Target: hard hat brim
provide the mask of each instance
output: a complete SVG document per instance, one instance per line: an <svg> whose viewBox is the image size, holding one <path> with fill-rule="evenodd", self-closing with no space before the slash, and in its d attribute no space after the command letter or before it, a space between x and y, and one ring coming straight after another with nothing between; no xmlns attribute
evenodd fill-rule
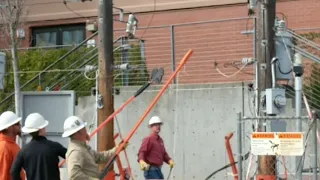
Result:
<svg viewBox="0 0 320 180"><path fill-rule="evenodd" d="M152 122L154 123L149 123L149 126L156 124L164 125L163 124L165 123L161 122Z"/></svg>
<svg viewBox="0 0 320 180"><path fill-rule="evenodd" d="M76 128L65 132L62 134L62 137L65 138L70 136L82 129L86 127L87 123L88 122L84 122L83 124Z"/></svg>
<svg viewBox="0 0 320 180"><path fill-rule="evenodd" d="M8 128L9 127L21 121L22 118L20 117L18 118L14 121L8 124L1 127L0 126L0 131L1 131Z"/></svg>
<svg viewBox="0 0 320 180"><path fill-rule="evenodd" d="M41 129L46 127L46 125L47 127L49 123L46 119L44 123L44 124L40 126L37 128L33 128L25 127L25 126L20 130L24 133L32 133L40 130Z"/></svg>

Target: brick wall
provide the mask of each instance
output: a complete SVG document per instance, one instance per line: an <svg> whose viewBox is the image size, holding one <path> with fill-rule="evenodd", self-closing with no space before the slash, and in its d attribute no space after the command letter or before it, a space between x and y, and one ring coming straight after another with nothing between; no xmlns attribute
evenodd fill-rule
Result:
<svg viewBox="0 0 320 180"><path fill-rule="evenodd" d="M219 71L229 75L239 70L230 64L230 62L241 60L242 57L251 57L253 53L253 39L252 35L243 35L239 32L252 29L252 21L245 19L247 16L247 4L240 4L238 5L220 6L212 7L155 12L137 14L140 23L140 27L151 26L159 26L195 22L203 21L226 20L222 21L182 26L175 26L175 38L176 60L177 65L184 54L190 48L194 49L194 54L179 77L179 82L184 83L210 83L214 82L247 81L253 79L252 72L252 67L245 68L245 73L242 72L230 78L226 78L217 72L214 65L216 61ZM159 28L150 28L146 30L142 29L138 30L137 35L139 37L143 36L146 41L146 55L147 65L149 69L156 67L164 67L166 72L170 72L172 68L171 57L171 35L170 26L167 26ZM294 29L301 28L315 28L320 27L320 0L296 0L294 1L285 1L277 3L277 11L285 14L288 20L289 27ZM37 26L86 22L86 19L75 19L56 21L35 22L27 25L28 29L28 35L31 27ZM125 24L115 22L114 28L119 30L115 34L115 38L126 33L118 29L125 29ZM29 39L27 39L21 44L25 47L29 45ZM0 42L2 47L7 46ZM95 19L94 16L89 19ZM232 18L240 18L237 20Z"/></svg>
<svg viewBox="0 0 320 180"><path fill-rule="evenodd" d="M253 80L252 71L254 67L248 67L242 72L234 76L227 78L220 74L214 67L216 61L218 64L218 69L223 73L227 75L233 74L239 70L229 63L240 60L244 57L252 57L253 47L253 39L252 35L243 35L239 32L252 29L252 21L244 19L238 20L229 20L233 18L247 17L247 5L234 5L232 6L225 6L174 11L163 12L154 14L151 26L158 26L166 24L174 24L222 19L226 19L225 21L184 26L179 26L175 27L175 42L176 58L177 64L190 47L196 51L180 75L179 80L180 83L204 83L221 82L244 81L249 81ZM286 1L277 3L277 11L285 14L287 18L289 27L293 29L308 28L320 28L320 1L314 0L303 0L298 1ZM148 67L164 66L167 72L171 71L171 49L170 26L161 28L151 28L146 31L140 30L136 35L141 36L144 32L143 38L146 39L146 54ZM148 14L141 14L138 17L142 26L149 23L149 19L153 16ZM170 74L166 73L165 80Z"/></svg>

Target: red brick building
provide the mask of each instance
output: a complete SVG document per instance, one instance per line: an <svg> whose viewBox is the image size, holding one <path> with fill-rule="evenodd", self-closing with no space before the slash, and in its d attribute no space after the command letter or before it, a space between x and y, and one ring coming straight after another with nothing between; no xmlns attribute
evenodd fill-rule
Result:
<svg viewBox="0 0 320 180"><path fill-rule="evenodd" d="M140 28L137 32L137 37L143 36L145 43L146 62L148 67L159 66L165 67L165 71L171 71L172 63L171 25L174 25L175 46L175 58L177 64L186 51L191 48L194 49L194 54L187 65L184 71L180 74L180 78L179 82L192 83L204 83L234 81L252 80L252 67L248 67L242 72L233 77L227 78L221 75L215 68L215 63L220 71L226 74L231 74L238 70L229 63L240 60L244 57L253 57L253 36L241 34L242 32L253 29L252 18L248 19L247 0L159 0L155 1L147 0L137 0L133 1L123 0L114 0L114 6L122 8L127 12L134 12L139 20L139 26ZM28 0L26 4L28 11L27 21L24 28L26 35L22 42L21 47L59 45L65 45L75 43L79 43L92 33L85 30L86 24L91 23L96 23L97 15L98 0L94 0L90 2L71 2L64 5L61 0ZM288 21L288 27L299 31L297 32L317 31L320 27L320 0L278 0L277 7L278 16L281 17L281 13L285 14ZM125 23L115 22L115 38L124 34ZM0 48L8 47L2 37L0 44ZM115 8L114 13L117 19L117 11ZM145 30L146 25L149 29Z"/></svg>

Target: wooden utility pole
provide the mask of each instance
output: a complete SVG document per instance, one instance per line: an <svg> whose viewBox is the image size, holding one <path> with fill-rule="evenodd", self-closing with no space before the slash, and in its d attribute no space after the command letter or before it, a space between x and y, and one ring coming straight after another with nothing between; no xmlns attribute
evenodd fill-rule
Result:
<svg viewBox="0 0 320 180"><path fill-rule="evenodd" d="M275 55L275 44L274 39L275 33L273 29L276 13L276 0L263 0L261 1L257 1L257 5L258 9L257 12L258 16L257 23L257 55L258 60L260 63L260 70L259 87L262 92L269 88L272 88L271 60ZM258 171L257 180L276 180L276 156L259 156L258 159L259 162L258 167ZM260 131L266 131L263 120L260 120L260 128L259 126ZM264 113L259 115L265 115ZM261 107L265 107L264 105Z"/></svg>
<svg viewBox="0 0 320 180"><path fill-rule="evenodd" d="M113 82L113 27L113 4L112 0L99 0L99 13L98 17L99 25L98 29L99 39L99 76L99 85L98 92L102 98L102 103L103 107L98 111L98 123L101 124L109 116L114 112ZM111 149L114 147L114 141L113 137L114 131L114 124L112 120L111 122L101 129L98 135L98 151L103 151ZM107 179L109 180L114 179L113 167L109 168L112 172L108 173ZM105 164L100 166L101 169L105 167Z"/></svg>

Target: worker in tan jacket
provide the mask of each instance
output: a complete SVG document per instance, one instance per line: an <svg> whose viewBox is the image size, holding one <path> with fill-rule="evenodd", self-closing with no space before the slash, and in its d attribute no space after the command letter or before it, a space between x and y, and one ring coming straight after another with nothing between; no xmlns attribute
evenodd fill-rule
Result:
<svg viewBox="0 0 320 180"><path fill-rule="evenodd" d="M65 120L64 125L64 132L62 137L70 137L71 141L69 144L66 156L67 167L69 180L98 180L100 173L99 169L98 164L103 163L107 163L114 154L118 146L117 146L112 149L108 151L99 152L92 150L90 146L87 145L86 141L89 141L89 136L86 130L87 123L83 121L79 118L75 116L71 116Z"/></svg>

